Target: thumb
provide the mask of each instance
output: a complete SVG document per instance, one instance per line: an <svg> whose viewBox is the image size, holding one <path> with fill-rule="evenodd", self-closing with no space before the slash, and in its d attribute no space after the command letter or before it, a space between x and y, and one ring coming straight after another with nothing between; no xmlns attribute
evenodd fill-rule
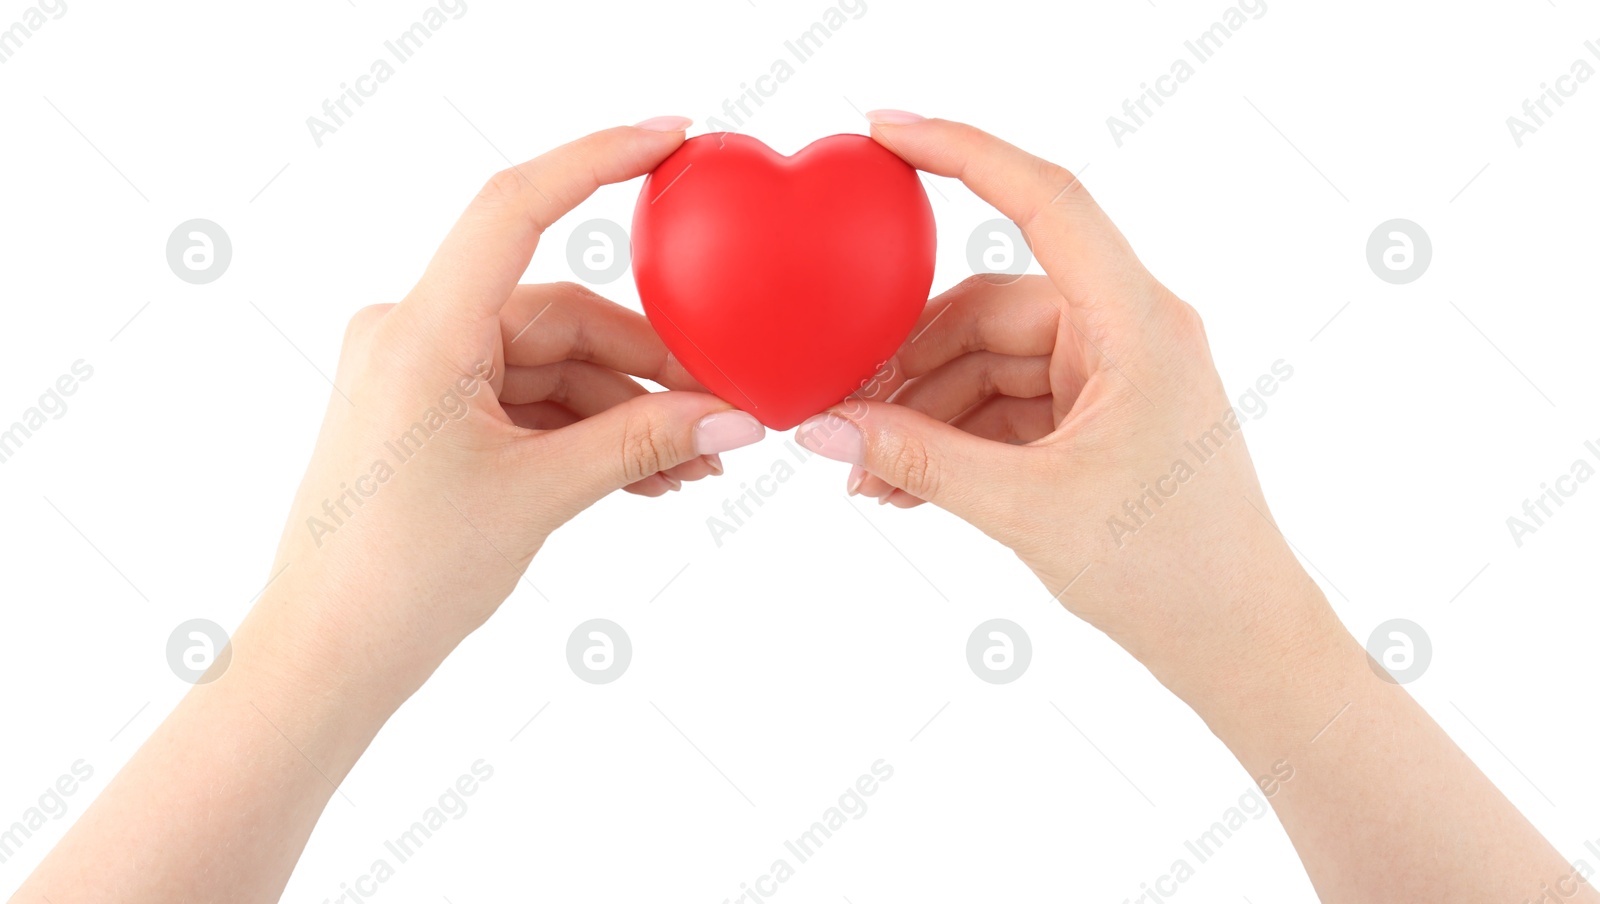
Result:
<svg viewBox="0 0 1600 904"><path fill-rule="evenodd" d="M861 466L865 471L910 494L940 506L970 522L974 520L980 501L1002 490L1006 473L1012 473L1016 447L975 436L902 405L855 400L807 420L797 428L796 439L802 447L830 459Z"/></svg>
<svg viewBox="0 0 1600 904"><path fill-rule="evenodd" d="M614 491L699 456L728 451L755 443L764 436L764 427L752 416L707 393L680 391L649 392L541 437L553 444L543 450L543 471L558 471L559 484L570 491L579 510Z"/></svg>

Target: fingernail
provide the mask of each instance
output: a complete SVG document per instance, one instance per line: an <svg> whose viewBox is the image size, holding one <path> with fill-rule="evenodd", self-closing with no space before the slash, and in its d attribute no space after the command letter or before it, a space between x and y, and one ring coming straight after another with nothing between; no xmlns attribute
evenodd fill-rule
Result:
<svg viewBox="0 0 1600 904"><path fill-rule="evenodd" d="M847 483L847 495L853 496L857 494L867 474L860 465L853 465Z"/></svg>
<svg viewBox="0 0 1600 904"><path fill-rule="evenodd" d="M878 124L908 124L922 121L926 118L917 114L905 111L893 109L878 109L865 113L866 117L870 122Z"/></svg>
<svg viewBox="0 0 1600 904"><path fill-rule="evenodd" d="M730 410L707 415L696 424L694 430L695 453L702 455L712 455L753 444L764 437L764 427L754 417L742 411ZM721 473L719 460L717 469Z"/></svg>
<svg viewBox="0 0 1600 904"><path fill-rule="evenodd" d="M674 476L660 471L660 476L668 483L670 491L677 491L681 489L682 484L682 480Z"/></svg>
<svg viewBox="0 0 1600 904"><path fill-rule="evenodd" d="M714 453L703 456L712 473L719 476L725 473L723 464L718 454Z"/></svg>
<svg viewBox="0 0 1600 904"><path fill-rule="evenodd" d="M684 131L693 123L691 119L681 116L656 116L636 123L634 127L653 131L666 132Z"/></svg>
<svg viewBox="0 0 1600 904"><path fill-rule="evenodd" d="M831 413L811 417L797 428L796 439L802 447L829 459L859 465L864 464L864 440L859 427L847 420Z"/></svg>

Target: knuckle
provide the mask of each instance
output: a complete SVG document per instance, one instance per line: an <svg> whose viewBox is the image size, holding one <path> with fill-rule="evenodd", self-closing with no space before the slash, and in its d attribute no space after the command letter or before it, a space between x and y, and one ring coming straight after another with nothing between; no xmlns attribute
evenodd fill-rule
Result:
<svg viewBox="0 0 1600 904"><path fill-rule="evenodd" d="M1158 303L1158 310L1165 310L1163 317L1167 324L1161 330L1168 335L1171 349L1174 353L1167 364L1178 373L1191 374L1194 368L1202 369L1213 367L1209 343L1201 314L1191 305L1167 293L1164 302Z"/></svg>
<svg viewBox="0 0 1600 904"><path fill-rule="evenodd" d="M640 412L628 416L622 432L620 453L622 469L625 477L629 482L637 481L666 469L677 462L664 424L650 412Z"/></svg>
<svg viewBox="0 0 1600 904"><path fill-rule="evenodd" d="M368 335L394 306L393 304L376 304L363 307L357 310L348 321L345 333L345 340L347 344L355 340Z"/></svg>
<svg viewBox="0 0 1600 904"><path fill-rule="evenodd" d="M1056 197L1060 199L1082 197L1087 199L1088 191L1082 179L1072 170L1055 162L1041 158L1039 163L1040 173L1047 183L1055 187Z"/></svg>
<svg viewBox="0 0 1600 904"><path fill-rule="evenodd" d="M524 187L524 180L520 173L512 167L494 173L479 191L478 200L494 204L504 204L517 203L521 198Z"/></svg>
<svg viewBox="0 0 1600 904"><path fill-rule="evenodd" d="M1202 316L1198 310L1188 303L1178 299L1174 299L1174 314L1180 335L1203 342L1206 338L1206 332Z"/></svg>
<svg viewBox="0 0 1600 904"><path fill-rule="evenodd" d="M1035 175L1046 189L1052 193L1052 197L1063 197L1081 190L1081 182L1068 169L1045 158L1034 157Z"/></svg>
<svg viewBox="0 0 1600 904"><path fill-rule="evenodd" d="M892 476L895 484L905 492L928 500L938 495L939 480L937 471L926 444L916 436L898 435L888 441L884 454L886 472Z"/></svg>
<svg viewBox="0 0 1600 904"><path fill-rule="evenodd" d="M999 379L997 370L1002 364L997 358L985 356L978 359L976 378L979 386L979 399L987 399L1000 394Z"/></svg>
<svg viewBox="0 0 1600 904"><path fill-rule="evenodd" d="M985 273L976 273L965 278L955 285L948 294L954 297L961 297L972 293L981 292L994 284L993 274Z"/></svg>
<svg viewBox="0 0 1600 904"><path fill-rule="evenodd" d="M603 309L623 307L599 293L589 286L574 281L561 281L553 285L562 303L573 305L577 311L577 319L580 324L597 316L606 316L609 312Z"/></svg>
<svg viewBox="0 0 1600 904"><path fill-rule="evenodd" d="M956 146L966 150L969 156L991 146L995 137L968 123L951 121L947 125L950 131L950 141Z"/></svg>
<svg viewBox="0 0 1600 904"><path fill-rule="evenodd" d="M597 308L617 305L589 287L580 283L563 280L550 285L561 304L574 306L577 310L576 321L580 326L598 313Z"/></svg>
<svg viewBox="0 0 1600 904"><path fill-rule="evenodd" d="M1033 157L1031 163L1037 191L1023 223L1018 224L1026 234L1043 218L1058 210L1060 205L1077 203L1087 198L1087 193L1081 180L1066 168L1044 158Z"/></svg>

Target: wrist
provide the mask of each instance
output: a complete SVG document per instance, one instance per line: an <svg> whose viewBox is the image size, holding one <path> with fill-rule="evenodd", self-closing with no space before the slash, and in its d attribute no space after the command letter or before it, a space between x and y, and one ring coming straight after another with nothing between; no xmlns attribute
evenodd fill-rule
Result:
<svg viewBox="0 0 1600 904"><path fill-rule="evenodd" d="M305 600L288 587L274 588L262 597L230 640L231 660L226 672L212 684L200 686L231 698L229 702L257 710L337 782L385 723L416 687L412 683L396 680L392 658L375 651L366 643L317 617ZM327 760L318 760L309 748L321 749Z"/></svg>
<svg viewBox="0 0 1600 904"><path fill-rule="evenodd" d="M282 653L247 620L230 641L230 661L222 674L207 683L194 686L157 734L183 748L196 763L213 762L200 752L207 749L244 769L262 769L282 777L284 795L301 799L291 789L302 788L307 800L323 800L343 780L390 714L358 700Z"/></svg>
<svg viewBox="0 0 1600 904"><path fill-rule="evenodd" d="M1315 583L1297 567L1294 580L1262 587L1260 597L1245 607L1247 613L1217 642L1198 645L1177 667L1151 670L1198 714L1221 740L1238 754L1253 749L1283 753L1308 743L1349 703L1357 689L1376 680L1364 649L1343 625Z"/></svg>

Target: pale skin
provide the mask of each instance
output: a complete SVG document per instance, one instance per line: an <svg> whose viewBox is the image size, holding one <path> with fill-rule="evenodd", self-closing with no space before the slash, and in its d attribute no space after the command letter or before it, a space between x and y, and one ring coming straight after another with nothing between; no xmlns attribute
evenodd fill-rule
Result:
<svg viewBox="0 0 1600 904"><path fill-rule="evenodd" d="M799 442L854 466L847 488L905 508L928 500L965 519L1014 551L1064 606L1117 641L1201 716L1253 777L1270 776L1275 763L1286 762L1295 772L1270 798L1323 902L1520 902L1551 893L1550 901L1597 902L1600 898L1402 688L1378 675L1362 646L1345 629L1273 521L1241 434L1234 434L1169 495L1143 504L1151 512L1131 535L1107 526L1111 517L1133 524L1124 503L1167 474L1189 443L1210 432L1231 404L1213 365L1200 316L1146 271L1115 226L1071 173L969 126L895 111L875 111L871 135L918 169L958 179L1021 227L1047 277L970 280L933 299L872 396L890 401L853 400L800 426Z"/></svg>
<svg viewBox="0 0 1600 904"><path fill-rule="evenodd" d="M1229 406L1195 311L1156 281L1072 174L966 125L878 110L871 134L918 169L958 178L1022 227L1048 278L966 282L933 300L872 401L855 400L800 427L800 441L854 466L848 488L905 507L928 501L962 517L1014 551L1063 605L1119 642L1204 719L1253 777L1287 761L1295 772L1270 798L1324 902L1523 901L1560 888L1562 901L1597 904L1597 896L1400 687L1379 677L1275 528L1241 436L1234 435L1133 534L1116 539L1106 526L1138 484L1168 473L1177 448L1206 431ZM550 533L613 490L656 496L721 470L719 454L757 441L762 428L684 374L642 317L572 285L518 286L543 230L596 189L645 174L683 142L687 119L664 117L594 134L494 177L466 210L411 293L396 305L366 308L351 321L322 432L281 541L269 586L233 636L229 668L187 695L15 894L15 902L277 901L323 808L386 720L508 596ZM432 408L447 421L417 453L379 480L369 463ZM669 388L648 393L634 378Z"/></svg>

